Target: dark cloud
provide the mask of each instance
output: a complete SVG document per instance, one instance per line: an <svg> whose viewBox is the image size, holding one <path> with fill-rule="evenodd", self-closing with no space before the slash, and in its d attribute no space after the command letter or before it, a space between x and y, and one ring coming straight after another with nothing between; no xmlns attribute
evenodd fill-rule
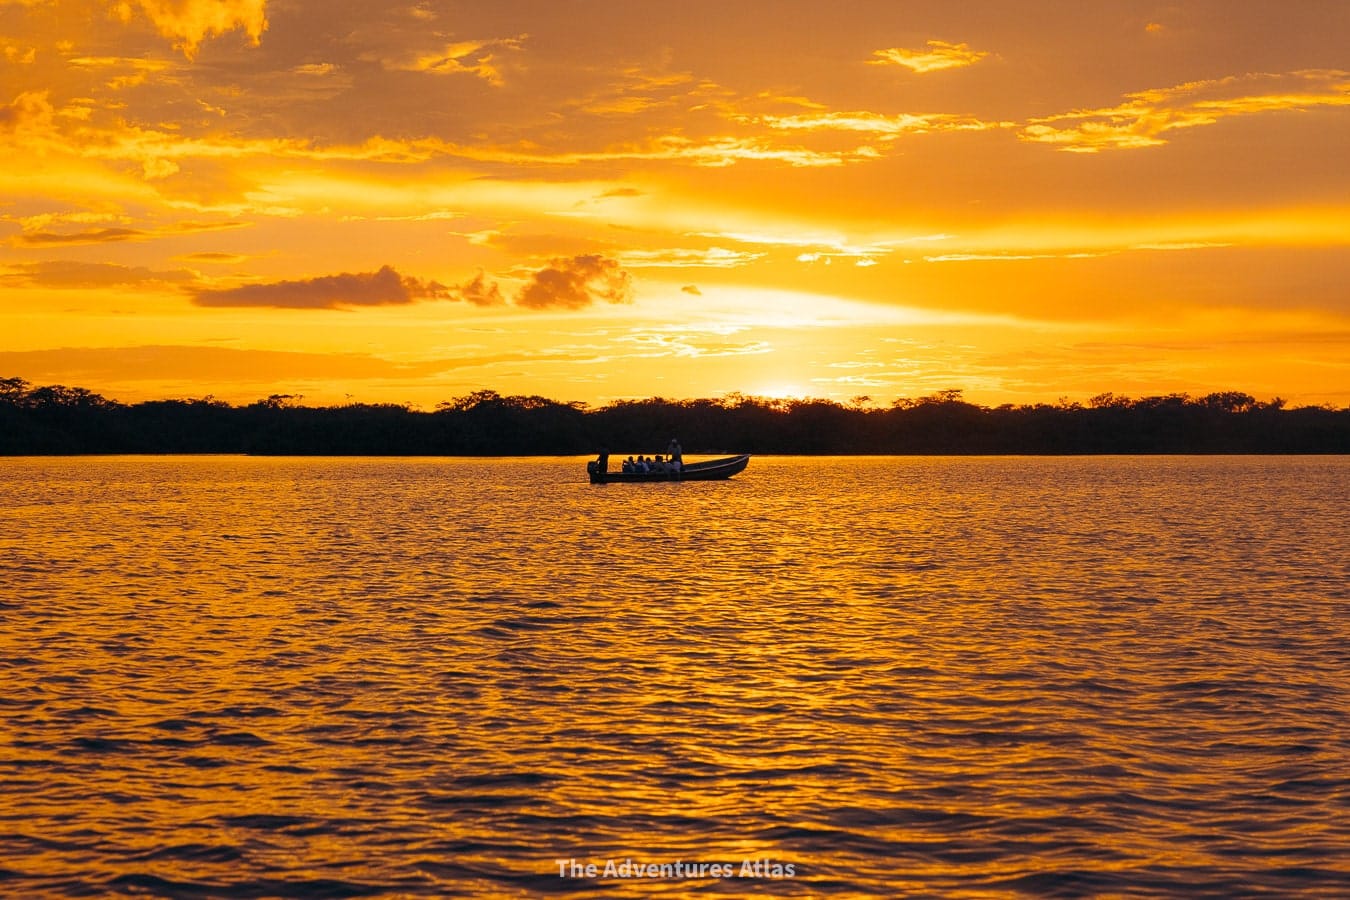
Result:
<svg viewBox="0 0 1350 900"><path fill-rule="evenodd" d="M249 223L238 221L212 222L202 222L184 221L153 231L125 228L89 229L81 232L69 233L41 232L26 232L13 239L16 244L35 246L93 244L151 239L167 235L192 234L249 227Z"/></svg>
<svg viewBox="0 0 1350 900"><path fill-rule="evenodd" d="M220 289L190 288L193 303L206 307L266 307L300 309L320 309L404 305L421 300L460 301L483 307L506 305L507 299L500 285L480 270L472 280L451 286L401 275L388 264L375 272L341 274ZM633 302L631 277L616 260L595 254L555 259L546 267L533 273L514 299L514 305L534 309L558 308L578 310L599 302L618 304Z"/></svg>
<svg viewBox="0 0 1350 900"><path fill-rule="evenodd" d="M130 267L112 264L57 260L11 266L10 272L0 277L0 283L11 282L58 287L100 287L154 283L186 284L195 280L194 274L185 270L157 271L142 267Z"/></svg>
<svg viewBox="0 0 1350 900"><path fill-rule="evenodd" d="M305 309L336 309L347 307L403 305L422 299L452 299L452 290L435 282L402 276L387 264L375 273L344 273L310 279L246 285L225 289L200 289L193 292L193 302L200 306L215 307L267 307Z"/></svg>
<svg viewBox="0 0 1350 900"><path fill-rule="evenodd" d="M237 263L249 258L242 254L212 251L205 251L188 254L180 258L198 262L217 263Z"/></svg>
<svg viewBox="0 0 1350 900"><path fill-rule="evenodd" d="M701 290L695 285L689 284L691 285L686 285L681 288L682 292L696 296L701 296L702 294Z"/></svg>
<svg viewBox="0 0 1350 900"><path fill-rule="evenodd" d="M506 302L498 284L487 280L484 273L480 270L475 278L468 282L451 288L448 293L454 298L480 306L502 305Z"/></svg>
<svg viewBox="0 0 1350 900"><path fill-rule="evenodd" d="M185 221L176 223L165 229L163 233L194 233L245 228L252 227L250 222L230 220L221 222L205 222Z"/></svg>
<svg viewBox="0 0 1350 900"><path fill-rule="evenodd" d="M533 274L515 299L517 305L535 309L554 308L580 309L601 301L613 304L632 303L633 293L631 277L615 260L594 254L563 259L556 259L547 267Z"/></svg>
<svg viewBox="0 0 1350 900"><path fill-rule="evenodd" d="M45 232L33 232L22 234L15 239L18 243L30 245L85 244L117 242L141 239L148 236L147 232L124 228L108 228L68 234Z"/></svg>

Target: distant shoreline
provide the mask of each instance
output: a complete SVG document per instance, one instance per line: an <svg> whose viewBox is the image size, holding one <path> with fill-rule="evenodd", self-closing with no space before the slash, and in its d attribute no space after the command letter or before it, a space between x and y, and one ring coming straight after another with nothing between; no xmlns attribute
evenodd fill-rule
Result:
<svg viewBox="0 0 1350 900"><path fill-rule="evenodd" d="M236 407L213 398L119 403L84 389L59 386L34 387L19 378L0 379L0 456L221 454L263 456L333 456L466 457L587 456L607 446L613 455L663 453L667 441L678 436L688 455L750 454L800 456L867 456L1338 455L1350 453L1350 408L1311 407L1287 408L1283 400L1261 401L1235 390L1193 398L1184 394L1136 398L1102 393L1089 402L990 407L968 403L954 390L881 408L819 400L773 400L736 395L721 399L620 401L598 409L536 396L504 396L485 390L441 404L433 413L393 404L358 404L307 408L286 394Z"/></svg>
<svg viewBox="0 0 1350 900"><path fill-rule="evenodd" d="M117 452L88 451L52 453L0 453L0 460L109 459L116 458L143 459L187 458L202 459L214 457L236 459L307 459L330 460L355 459L397 460L564 460L575 462L593 459L595 454L448 454L422 453L268 453L211 451L189 452L167 451ZM763 453L749 454L755 458L816 459L825 458L874 459L1018 459L1165 458L1271 458L1284 457L1313 458L1317 457L1336 458L1350 455L1350 451L1335 452L1307 451L1229 451L1169 452L1030 453ZM685 454L690 457L721 456L724 452Z"/></svg>

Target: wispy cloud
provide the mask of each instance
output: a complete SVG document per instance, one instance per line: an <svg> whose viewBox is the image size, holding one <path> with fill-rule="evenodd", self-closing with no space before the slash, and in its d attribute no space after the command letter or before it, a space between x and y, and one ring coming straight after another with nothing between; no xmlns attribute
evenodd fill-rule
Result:
<svg viewBox="0 0 1350 900"><path fill-rule="evenodd" d="M828 261L835 258L856 260L858 265L870 265L875 257L889 255L895 246L916 241L945 239L946 235L895 240L862 245L852 244L843 237L806 232L796 231L781 233L715 232L696 233L696 236L717 238L774 248L792 248L800 250L795 258L800 262ZM744 254L756 259L765 254Z"/></svg>
<svg viewBox="0 0 1350 900"><path fill-rule="evenodd" d="M217 251L201 251L186 254L179 258L197 262L220 264L233 264L245 261L250 257L242 254Z"/></svg>
<svg viewBox="0 0 1350 900"><path fill-rule="evenodd" d="M104 228L72 233L34 232L22 234L13 239L15 243L33 246L95 244L140 240L149 236L149 232L127 228Z"/></svg>
<svg viewBox="0 0 1350 900"><path fill-rule="evenodd" d="M56 260L12 265L8 272L0 273L0 283L31 285L66 288L91 288L159 283L164 284L185 284L195 280L196 275L188 270L155 271L145 267L131 267L106 263Z"/></svg>
<svg viewBox="0 0 1350 900"><path fill-rule="evenodd" d="M631 268L656 267L667 268L732 268L747 265L761 258L766 254L731 250L719 247L702 249L676 248L653 250L628 250L619 255L624 266Z"/></svg>
<svg viewBox="0 0 1350 900"><path fill-rule="evenodd" d="M874 51L872 65L899 65L917 73L925 73L973 65L990 55L987 51L972 50L967 43L954 44L938 40L930 40L924 49L890 48Z"/></svg>
<svg viewBox="0 0 1350 900"><path fill-rule="evenodd" d="M1080 154L1112 149L1130 149L1165 145L1168 132L1214 124L1225 118L1280 111L1304 111L1320 107L1350 106L1350 72L1339 70L1307 70L1281 74L1255 74L1186 83L1167 88L1146 90L1125 95L1125 101L1113 107L1081 110L1030 120L1019 135L1023 140L1057 145L1059 149Z"/></svg>
<svg viewBox="0 0 1350 900"><path fill-rule="evenodd" d="M772 344L764 340L740 340L735 338L738 329L712 328L694 326L653 329L639 329L615 339L617 343L631 345L635 350L627 355L633 358L656 358L671 357L701 359L761 355L773 352Z"/></svg>
<svg viewBox="0 0 1350 900"><path fill-rule="evenodd" d="M1024 254L1012 253L955 253L923 257L926 262L1008 262L1059 259L1088 259L1111 255L1115 251L1091 252L1078 252Z"/></svg>
<svg viewBox="0 0 1350 900"><path fill-rule="evenodd" d="M28 230L10 239L14 245L29 246L80 245L114 243L145 240L170 235L197 233L246 227L246 223L235 221L208 223L187 221L148 230L122 227L112 227L67 233L35 230ZM43 221L40 217L31 221Z"/></svg>
<svg viewBox="0 0 1350 900"><path fill-rule="evenodd" d="M196 385L274 385L281 381L291 387L308 381L377 379L428 378L454 366L451 360L397 362L366 354L301 352L184 345L141 345L120 347L71 347L26 351L0 351L0 371L23 372L35 379L82 382L147 382L184 381Z"/></svg>
<svg viewBox="0 0 1350 900"><path fill-rule="evenodd" d="M498 57L500 51L518 51L528 36L523 34L513 38L506 38L452 42L430 51L412 53L384 60L384 67L395 70L420 72L438 75L450 75L465 74L475 76L494 86L501 86L505 81Z"/></svg>
<svg viewBox="0 0 1350 900"><path fill-rule="evenodd" d="M751 120L777 130L806 131L844 131L868 134L884 140L894 139L907 134L925 134L937 131L977 131L1010 126L1011 123L989 123L975 118L948 114L897 114L891 115L862 111L849 112L828 112L788 115L764 115Z"/></svg>
<svg viewBox="0 0 1350 900"><path fill-rule="evenodd" d="M706 94L721 95L721 89L709 82L699 80L690 72L672 72L661 69L651 70L637 66L629 66L617 73L609 83L599 86L568 104L580 112L600 117L628 116L664 107L687 109L699 103Z"/></svg>
<svg viewBox="0 0 1350 900"><path fill-rule="evenodd" d="M108 89L117 91L143 84L152 77L161 76L183 65L181 61L177 63L161 58L147 58L120 56L98 56L86 55L69 57L66 61L68 67L93 73L108 73L110 77L104 84Z"/></svg>
<svg viewBox="0 0 1350 900"><path fill-rule="evenodd" d="M627 145L589 151L553 151L500 147L456 146L442 145L449 154L484 162L536 165L568 165L632 161L683 162L706 167L724 167L749 161L777 162L796 167L835 167L858 159L876 159L878 152L866 146L847 151L817 151L802 147L782 147L758 138L723 136L695 139L677 135L666 135L640 146Z"/></svg>

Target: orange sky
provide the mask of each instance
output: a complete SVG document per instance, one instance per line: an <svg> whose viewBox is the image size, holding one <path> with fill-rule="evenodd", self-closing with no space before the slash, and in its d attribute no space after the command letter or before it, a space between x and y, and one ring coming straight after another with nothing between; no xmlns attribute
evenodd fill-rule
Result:
<svg viewBox="0 0 1350 900"><path fill-rule="evenodd" d="M121 400L212 395L237 402L296 392L312 403L401 401L424 407L483 388L599 404L629 397L803 396L889 401L955 387L985 404L1232 389L1304 403L1350 404L1350 11L1344 0L1172 2L530 2L385 4L304 0L0 0L0 375L86 387Z"/></svg>

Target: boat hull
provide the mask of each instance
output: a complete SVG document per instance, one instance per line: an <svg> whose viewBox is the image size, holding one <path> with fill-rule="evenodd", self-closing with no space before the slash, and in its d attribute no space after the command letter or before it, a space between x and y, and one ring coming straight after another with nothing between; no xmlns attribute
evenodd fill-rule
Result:
<svg viewBox="0 0 1350 900"><path fill-rule="evenodd" d="M601 472L596 470L596 465L594 461L588 464L588 471L591 482L599 484L610 483L690 481L701 481L726 479L744 470L748 464L750 456L747 454L695 463L686 464L680 473L657 472L653 473L644 473L615 471Z"/></svg>

